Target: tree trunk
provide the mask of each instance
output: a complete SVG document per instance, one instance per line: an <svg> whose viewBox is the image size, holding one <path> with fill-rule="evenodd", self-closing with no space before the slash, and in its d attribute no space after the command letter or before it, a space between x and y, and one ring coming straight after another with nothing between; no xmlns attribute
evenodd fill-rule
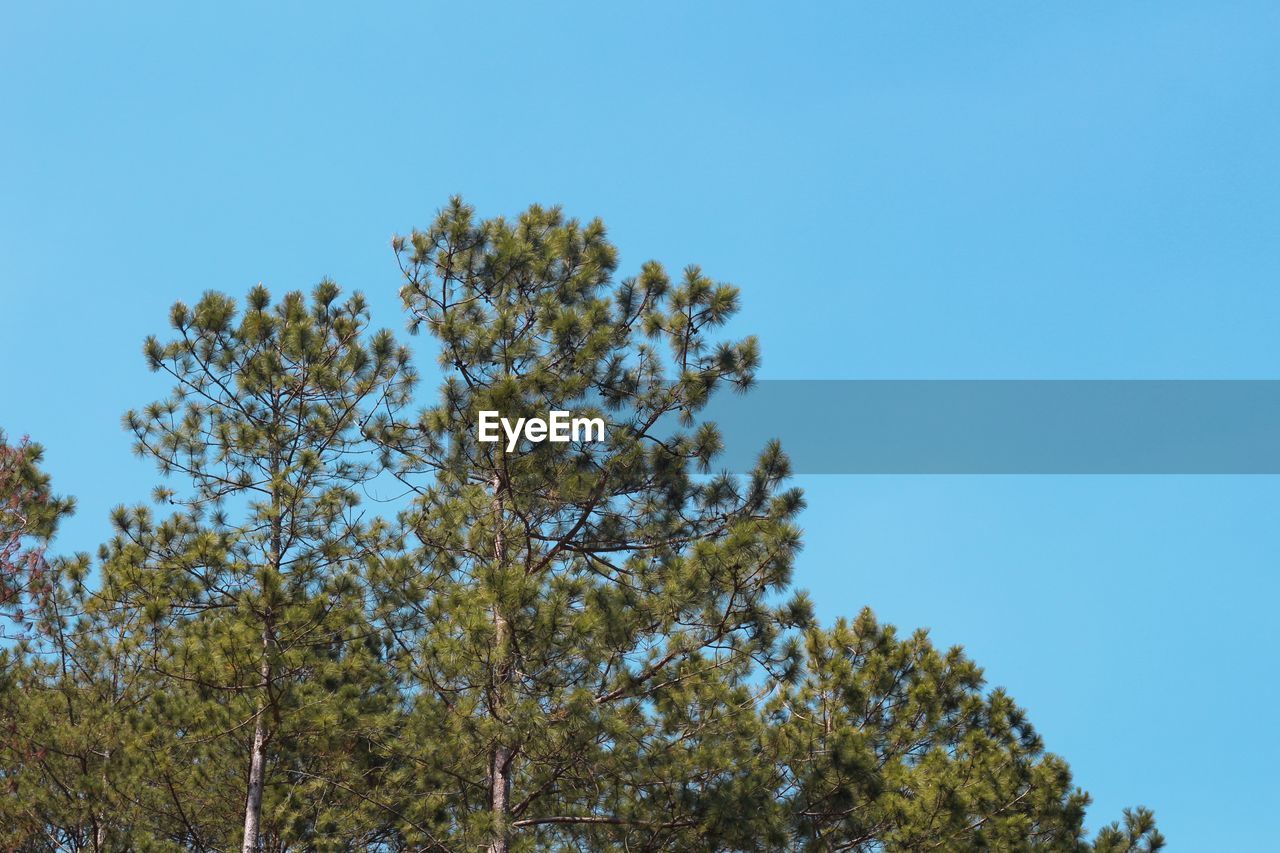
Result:
<svg viewBox="0 0 1280 853"><path fill-rule="evenodd" d="M499 598L493 605L494 647L490 713L499 724L503 724L503 711L511 673L511 647L510 626L502 612L500 601L504 576L505 553L504 530L504 507L501 490L503 481L496 473L492 483L494 492L495 534L494 554ZM510 824L511 767L514 751L505 741L499 740L492 748L489 764L489 801L493 824L492 836L487 849L489 853L508 853Z"/></svg>
<svg viewBox="0 0 1280 853"><path fill-rule="evenodd" d="M274 634L274 611L272 602L265 601L262 625L262 653L249 777L241 853L253 853L257 850L261 829L261 818L266 756L267 722L272 670L270 657ZM269 565L278 574L281 568L283 527L280 493L273 483L271 491L271 527ZM279 451L273 451L271 459L271 471L280 471L281 465ZM267 586L264 579L261 583L264 592ZM276 413L279 418L277 401Z"/></svg>
<svg viewBox="0 0 1280 853"><path fill-rule="evenodd" d="M108 817L105 813L95 818L94 851L102 851L106 849ZM108 779L106 769L106 765L111 756L111 749L103 751L103 769L100 776L104 798L108 789Z"/></svg>
<svg viewBox="0 0 1280 853"><path fill-rule="evenodd" d="M269 615L264 622L262 638L263 654L260 671L259 696L255 718L254 737L251 754L249 779L241 853L253 853L257 848L261 825L261 814L265 771L266 745L266 726L268 695L271 671L269 657L272 634L271 620Z"/></svg>
<svg viewBox="0 0 1280 853"><path fill-rule="evenodd" d="M507 853L509 841L510 797L512 784L511 769L513 750L501 741L494 745L490 758L489 777L489 791L490 807L494 824L493 835L487 849L491 853ZM497 627L505 627L505 621L499 615L496 620Z"/></svg>

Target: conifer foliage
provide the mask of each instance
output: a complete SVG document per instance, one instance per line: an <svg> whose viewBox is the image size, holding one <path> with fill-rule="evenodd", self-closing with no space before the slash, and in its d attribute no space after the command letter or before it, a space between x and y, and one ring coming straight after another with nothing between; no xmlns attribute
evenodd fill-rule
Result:
<svg viewBox="0 0 1280 853"><path fill-rule="evenodd" d="M455 846L505 851L517 837L554 848L578 839L659 848L717 825L729 833L739 817L741 787L760 792L759 781L739 774L724 749L753 705L749 680L761 666L771 677L794 668L796 651L780 634L806 609L798 600L780 609L769 603L786 588L800 535L793 522L802 502L797 490L783 488L787 462L776 445L766 449L750 476L695 478L690 470L710 462L720 442L713 426L671 431L670 420L690 420L718 387L750 384L758 359L755 339L715 343L710 336L736 310L738 292L690 267L675 283L658 264L647 264L637 277L614 282L615 253L600 223L568 221L559 211L532 208L516 221L479 221L457 201L428 229L398 243L408 281L402 292L412 323L438 339L446 378L439 405L384 437L420 497L405 517L421 544L413 562L432 571L425 615L405 669L416 689L413 713L428 728L446 732L451 751L435 760L455 783L436 789L447 815L439 830ZM542 443L517 449L476 441L478 412L486 410L520 418L559 409L590 413L607 421L605 442Z"/></svg>
<svg viewBox="0 0 1280 853"><path fill-rule="evenodd" d="M107 549L108 583L103 596L128 612L141 612L157 675L195 687L224 709L216 724L243 744L245 784L242 850L253 851L263 836L285 840L298 832L298 823L263 822L263 800L272 772L282 775L272 790L305 800L314 783L341 785L312 767L305 752L285 757L277 747L309 750L312 739L341 738L358 691L369 680L368 642L358 575L386 531L360 514L361 486L377 473L376 458L365 434L375 419L403 404L412 380L407 353L386 331L367 336L367 310L359 295L340 303L338 286L327 281L317 286L310 300L295 291L273 306L266 288L253 288L243 313L223 294L207 293L192 310L179 302L171 311L172 341L147 340L144 352L152 369L168 374L175 383L171 398L125 416L139 453L154 459L163 473L186 481L182 490L161 487L157 499L180 509L159 520L144 508L116 512L117 537Z"/></svg>
<svg viewBox="0 0 1280 853"><path fill-rule="evenodd" d="M60 520L73 509L73 501L52 495L48 478L39 467L43 452L40 446L23 439L14 444L7 442L4 432L0 430L0 621L0 638L24 635L32 627L27 615L35 613L51 590L51 579L44 551Z"/></svg>
<svg viewBox="0 0 1280 853"><path fill-rule="evenodd" d="M455 198L427 229L393 241L408 324L435 348L444 381L426 408L410 409L415 376L408 350L386 332L371 332L365 302L327 282L275 302L260 285L242 303L216 292L172 310L169 340L148 339L146 361L173 383L170 397L125 416L138 448L166 476L151 505L121 506L98 557L34 558L70 503L52 497L32 446L0 444L0 603L30 634L0 651L0 846L12 850L771 850L949 850L1156 851L1164 844L1149 810L1135 809L1087 840L1084 795L1006 692L991 688L961 649L937 650L922 631L905 638L867 612L824 629L792 582L803 502L780 445L767 445L746 475L718 472L719 432L698 414L714 393L749 392L760 358L755 338L720 339L740 292L691 266L676 276L652 261L623 278L603 225L535 206L513 219L483 219ZM605 436L550 442L480 441L480 412L537 418L558 410L602 419Z"/></svg>

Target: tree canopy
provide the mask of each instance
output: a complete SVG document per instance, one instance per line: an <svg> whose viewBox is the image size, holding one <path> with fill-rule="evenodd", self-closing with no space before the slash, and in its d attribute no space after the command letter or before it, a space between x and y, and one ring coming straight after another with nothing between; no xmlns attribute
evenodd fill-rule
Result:
<svg viewBox="0 0 1280 853"><path fill-rule="evenodd" d="M389 332L372 330L366 302L328 282L275 299L259 285L240 302L218 292L172 308L169 337L146 340L145 362L172 380L172 395L125 415L125 425L164 478L148 503L121 504L98 555L43 555L68 501L52 495L36 445L0 443L0 612L22 632L0 650L0 848L18 850L843 850L1157 851L1164 843L1150 812L1138 807L1088 838L1087 797L1006 692L991 688L961 648L937 649L923 630L905 636L864 609L824 627L793 580L804 500L775 441L744 475L717 470L721 433L699 414L715 393L749 392L761 359L757 339L721 337L741 293L692 266L674 276L654 261L623 278L603 224L535 205L514 218L483 219L454 198L427 228L393 240L409 331L429 338L444 378L436 393L417 403L411 352ZM485 442L475 431L480 411L530 418L558 409L601 419L605 434L554 442Z"/></svg>

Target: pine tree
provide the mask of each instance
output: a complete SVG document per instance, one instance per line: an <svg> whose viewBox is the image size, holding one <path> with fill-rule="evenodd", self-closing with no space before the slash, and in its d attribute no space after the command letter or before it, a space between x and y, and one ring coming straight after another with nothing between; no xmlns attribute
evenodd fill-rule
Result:
<svg viewBox="0 0 1280 853"><path fill-rule="evenodd" d="M866 610L852 622L841 620L831 629L809 628L803 678L770 702L765 711L770 742L781 777L778 792L794 817L797 842L813 850L1109 850L1156 851L1164 844L1147 811L1135 812L1128 820L1130 846L1119 846L1120 829L1105 829L1091 846L1083 841L1086 794L1073 786L1066 762L1048 752L1029 721L1003 690L985 690L982 671L956 647L941 653L922 630L903 640Z"/></svg>
<svg viewBox="0 0 1280 853"><path fill-rule="evenodd" d="M10 636L8 628L15 628L15 636L24 636L31 626L27 617L43 604L44 598L53 590L44 551L61 520L74 509L74 501L51 494L49 476L40 469L43 448L24 439L12 445L8 442L4 433L0 429L0 621L0 640Z"/></svg>
<svg viewBox="0 0 1280 853"><path fill-rule="evenodd" d="M310 301L294 291L273 307L264 287L251 290L243 313L223 294L207 293L193 309L176 303L170 319L177 336L166 344L149 338L144 351L153 370L167 372L176 383L171 398L125 416L140 454L154 458L163 474L184 476L188 489L158 488L157 499L178 509L160 520L144 507L116 511L117 536L105 551L106 601L146 615L146 626L135 631L151 651L154 666L166 679L193 687L202 703L203 728L240 739L245 732L242 850L250 853L264 836L263 804L269 773L279 772L291 786L278 796L305 801L307 791L333 782L287 760L304 754L309 734L319 740L346 723L358 734L361 722L348 720L377 670L378 645L365 624L359 565L377 551L385 529L362 518L359 487L377 474L364 431L404 402L412 379L407 352L386 332L367 334L368 310L359 294L341 303L337 286L326 281L317 286ZM277 835L294 832L283 812L270 829ZM303 752L288 749L290 739L304 740Z"/></svg>
<svg viewBox="0 0 1280 853"><path fill-rule="evenodd" d="M132 826L138 800L119 793L137 786L117 777L125 756L136 749L134 704L138 699L138 661L122 653L118 638L100 630L86 615L92 595L86 585L90 564L87 555L46 559L46 549L60 521L73 510L74 502L53 496L48 475L39 468L41 448L24 440L10 447L0 435L0 503L3 507L5 601L20 629L16 642L0 648L0 718L5 724L0 739L0 782L9 792L0 811L0 848L19 850L47 849L102 850L145 839L143 833L124 834L123 827Z"/></svg>
<svg viewBox="0 0 1280 853"><path fill-rule="evenodd" d="M414 330L425 329L438 340L447 376L438 406L383 436L404 480L420 493L406 520L418 537L421 601L395 601L399 635L415 623L404 614L420 614L406 667L412 678L416 730L433 734L412 758L435 772L416 814L433 829L414 840L444 846L483 844L493 851L580 844L660 849L693 832L743 824L737 750L750 748L745 738L714 738L751 717L759 667L780 677L793 666L798 649L783 642L781 630L804 616L803 601L779 608L800 539L793 519L802 506L799 491L782 488L788 464L776 445L767 448L747 478L705 473L721 443L713 424L684 428L717 388L750 386L758 359L755 339L716 343L710 336L737 310L738 291L690 267L675 284L657 263L646 264L637 277L614 282L616 254L599 222L578 223L555 209L532 208L513 222L479 219L457 199L429 229L395 242L407 279L402 293ZM543 416L555 409L605 420L605 440L507 446L477 439L478 412L494 410L509 418Z"/></svg>

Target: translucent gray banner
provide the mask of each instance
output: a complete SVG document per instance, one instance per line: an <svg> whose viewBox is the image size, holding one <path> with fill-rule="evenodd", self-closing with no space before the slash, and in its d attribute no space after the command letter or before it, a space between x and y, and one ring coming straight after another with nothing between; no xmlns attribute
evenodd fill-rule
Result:
<svg viewBox="0 0 1280 853"><path fill-rule="evenodd" d="M725 439L725 454L715 467L738 471L749 469L762 445L771 438L780 438L797 474L1280 474L1280 380L1043 381L1039 380L955 381L869 381L763 380L745 394L718 393L701 415L717 423Z"/></svg>

